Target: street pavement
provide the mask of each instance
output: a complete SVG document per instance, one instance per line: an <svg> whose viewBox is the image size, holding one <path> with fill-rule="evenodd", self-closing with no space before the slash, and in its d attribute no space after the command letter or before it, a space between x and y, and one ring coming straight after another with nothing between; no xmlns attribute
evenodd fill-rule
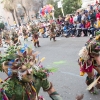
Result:
<svg viewBox="0 0 100 100"><path fill-rule="evenodd" d="M85 81L86 75L84 76L80 76L79 73L79 67L77 61L78 57L78 53L79 51L85 43L89 38L90 37L73 37L67 38L61 37L57 37L56 40L58 41L54 42L49 40L51 39L47 38L40 38L40 43L41 47L37 48L35 48L35 50L40 52L40 60L43 57L47 58L42 63L44 67L53 67L57 68L57 71L52 74L50 74L49 80L52 82L54 87L58 93L62 96L63 100L75 100L75 98L77 95L84 94L84 99L82 100L100 100L100 92L98 89L98 95L94 95L89 93L86 89L87 85L86 87ZM40 95L45 96L43 97L47 100L51 100L46 92L43 92L42 88L40 94ZM6 76L5 74L1 73L0 72L0 77L4 79ZM30 45L31 43L32 42L27 43Z"/></svg>

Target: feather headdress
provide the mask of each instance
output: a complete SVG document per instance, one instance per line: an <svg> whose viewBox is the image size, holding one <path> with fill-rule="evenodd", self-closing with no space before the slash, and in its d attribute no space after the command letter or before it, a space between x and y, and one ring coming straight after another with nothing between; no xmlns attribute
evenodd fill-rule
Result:
<svg viewBox="0 0 100 100"><path fill-rule="evenodd" d="M90 57L88 53L88 51L86 47L83 47L79 52L79 57L85 61L87 61Z"/></svg>

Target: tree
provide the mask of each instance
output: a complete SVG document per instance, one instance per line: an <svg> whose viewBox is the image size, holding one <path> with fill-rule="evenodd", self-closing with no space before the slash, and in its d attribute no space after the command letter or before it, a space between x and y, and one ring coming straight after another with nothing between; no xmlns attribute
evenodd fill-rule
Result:
<svg viewBox="0 0 100 100"><path fill-rule="evenodd" d="M15 21L14 10L15 9L14 6L14 0L3 0L4 8L5 10L11 13L14 21Z"/></svg>
<svg viewBox="0 0 100 100"><path fill-rule="evenodd" d="M58 4L57 6L58 1L50 0L48 0L47 4L49 4L53 5L54 9L54 14L57 19L60 14L62 17L62 13L60 8L58 8Z"/></svg>
<svg viewBox="0 0 100 100"><path fill-rule="evenodd" d="M81 0L62 0L62 4L65 16L67 14L71 14L72 13L81 7ZM55 3L54 0L48 0L47 4L50 4L54 6L55 11L55 15L56 19L60 14L62 16L61 8L58 8L58 4L57 4L59 0L55 0Z"/></svg>
<svg viewBox="0 0 100 100"><path fill-rule="evenodd" d="M5 26L3 22L0 22L0 31L2 28L3 30Z"/></svg>
<svg viewBox="0 0 100 100"><path fill-rule="evenodd" d="M63 3L64 14L65 13L66 14L70 14L75 12L75 11L81 7L81 0L73 0L75 1L71 0L63 0L62 4Z"/></svg>
<svg viewBox="0 0 100 100"><path fill-rule="evenodd" d="M44 0L39 0L40 5L43 9L44 4Z"/></svg>
<svg viewBox="0 0 100 100"><path fill-rule="evenodd" d="M26 15L27 15L26 7L23 5L23 0L19 0L19 1L22 6L24 10Z"/></svg>
<svg viewBox="0 0 100 100"><path fill-rule="evenodd" d="M37 16L40 9L41 7L42 9L44 5L46 0L36 0L38 1L34 0L33 1L33 6L32 6L34 11L36 15Z"/></svg>

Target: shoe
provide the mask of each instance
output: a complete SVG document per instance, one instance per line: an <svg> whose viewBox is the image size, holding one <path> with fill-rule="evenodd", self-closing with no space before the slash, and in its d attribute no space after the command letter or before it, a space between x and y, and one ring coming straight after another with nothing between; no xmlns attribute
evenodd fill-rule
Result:
<svg viewBox="0 0 100 100"><path fill-rule="evenodd" d="M53 38L50 38L50 42L51 40Z"/></svg>

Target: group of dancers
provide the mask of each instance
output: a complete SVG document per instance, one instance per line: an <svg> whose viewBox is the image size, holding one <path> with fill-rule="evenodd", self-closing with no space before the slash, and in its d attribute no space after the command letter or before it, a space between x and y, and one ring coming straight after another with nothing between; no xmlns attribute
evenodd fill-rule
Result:
<svg viewBox="0 0 100 100"><path fill-rule="evenodd" d="M22 40L22 37L19 37L18 31L13 31L15 30L9 31L3 31L3 32L0 37L0 47L4 46L6 44L4 55L3 56L1 52L0 59L0 71L4 71L5 74L7 74L8 78L3 81L4 80L0 79L0 98L2 98L4 100L43 100L45 99L38 95L41 87L43 88L43 90L47 92L52 100L62 100L62 98L56 91L53 86L51 82L49 82L47 77L50 72L51 71L47 69L42 66L41 63L43 60L44 59L41 60L37 59L38 52L37 52L33 50L29 46L25 45L24 41L27 41L28 37L32 37L32 40L30 41L33 41L35 47L40 47L39 41L38 28L36 25L31 25L31 24L26 28L27 27L23 27L20 35L22 36L23 34L23 40L22 42L20 39L21 38ZM87 41L85 45L79 52L79 56L78 63L80 67L80 74L82 77L85 73L87 74L86 81L87 86L90 93L95 93L95 91L94 87L97 87L95 88L100 89L100 35L96 35L98 36L92 37ZM55 42L55 25L54 22L51 26L51 30L50 39L51 41L52 37ZM82 100L83 96L84 95L76 97L76 100ZM96 74L95 72L96 69Z"/></svg>

